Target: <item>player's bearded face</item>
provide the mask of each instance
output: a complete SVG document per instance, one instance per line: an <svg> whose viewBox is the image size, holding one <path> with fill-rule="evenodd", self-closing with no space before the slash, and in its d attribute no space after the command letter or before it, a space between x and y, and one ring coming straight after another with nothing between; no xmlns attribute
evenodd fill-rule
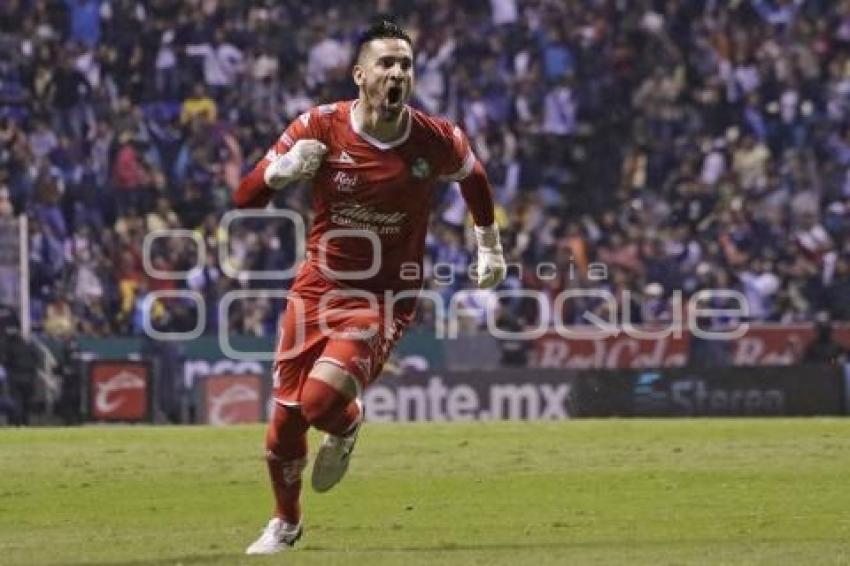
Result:
<svg viewBox="0 0 850 566"><path fill-rule="evenodd" d="M387 121L395 120L400 115L411 95L413 84L413 64L411 47L404 40L396 39L381 39L371 42L360 66L360 74L356 73L355 77L368 106L378 111L380 118Z"/></svg>

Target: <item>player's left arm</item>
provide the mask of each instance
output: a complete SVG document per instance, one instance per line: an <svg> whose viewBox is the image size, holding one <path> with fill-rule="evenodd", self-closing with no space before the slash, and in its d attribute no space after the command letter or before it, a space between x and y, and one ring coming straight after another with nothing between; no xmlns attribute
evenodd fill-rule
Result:
<svg viewBox="0 0 850 566"><path fill-rule="evenodd" d="M443 179L457 181L460 186L462 196L473 217L475 234L477 243L477 283L480 288L494 287L506 277L506 266L498 228L495 219L494 203L492 189L483 166L476 158L466 137L456 125L451 132L451 146L449 158L450 172L443 175Z"/></svg>

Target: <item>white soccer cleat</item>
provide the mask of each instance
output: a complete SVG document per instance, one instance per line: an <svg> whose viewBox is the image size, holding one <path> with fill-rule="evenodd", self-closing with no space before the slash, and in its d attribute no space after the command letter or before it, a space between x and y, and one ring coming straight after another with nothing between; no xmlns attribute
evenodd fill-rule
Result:
<svg viewBox="0 0 850 566"><path fill-rule="evenodd" d="M342 480L348 470L351 454L354 448L363 418L363 409L362 402L358 399L354 399L360 409L360 416L352 431L344 436L339 436L327 434L316 456L313 468L311 480L313 489L318 492L325 492L329 490Z"/></svg>
<svg viewBox="0 0 850 566"><path fill-rule="evenodd" d="M303 531L301 524L296 525L292 525L276 517L271 519L258 539L247 548L245 553L248 555L267 555L274 554L292 547L298 540L301 536Z"/></svg>

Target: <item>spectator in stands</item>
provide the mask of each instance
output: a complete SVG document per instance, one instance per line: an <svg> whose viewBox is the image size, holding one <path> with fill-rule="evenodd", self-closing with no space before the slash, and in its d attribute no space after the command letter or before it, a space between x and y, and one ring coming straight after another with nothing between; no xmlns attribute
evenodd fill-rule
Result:
<svg viewBox="0 0 850 566"><path fill-rule="evenodd" d="M7 424L15 416L15 405L11 395L8 376L4 366L0 365L0 418L0 425Z"/></svg>
<svg viewBox="0 0 850 566"><path fill-rule="evenodd" d="M150 198L150 174L137 141L131 132L125 131L119 135L118 140L119 145L112 166L112 182L120 213L131 209L143 211L148 209Z"/></svg>
<svg viewBox="0 0 850 566"><path fill-rule="evenodd" d="M611 267L609 281L511 279L511 284L543 289L552 296L569 285L614 289L624 301L657 282L666 293L679 288L690 294L710 283L752 294L758 319L809 322L821 308L837 319L849 319L850 205L850 30L845 2L756 0L748 2L541 2L534 0L493 0L484 4L415 0L398 10L417 41L417 104L461 123L494 184L506 251L530 273L539 264L580 250L583 262L603 261ZM69 0L17 4L13 14L0 10L0 188L0 215L9 208L30 218L32 313L36 331L44 331L47 307L57 286L70 295L75 331L132 333L134 307L151 287L142 274L140 252L145 232L167 226L202 231L211 250L217 251L217 223L244 168L260 159L286 123L316 104L350 97L348 74L355 33L374 14L359 4L258 4ZM468 240L457 236L466 224L466 211L455 187L438 193L436 223L428 242L428 265L446 262L458 268L471 257ZM292 233L252 240L230 236L239 269L280 268L292 246ZM203 291L216 304L227 289L254 284L221 276ZM309 195L298 189L279 195L277 204L304 213ZM254 332L271 332L259 301L245 318ZM443 290L447 296L471 285L461 276ZM79 251L83 226L89 252ZM697 273L700 264L723 277Z"/></svg>
<svg viewBox="0 0 850 566"><path fill-rule="evenodd" d="M82 355L77 341L73 339L66 342L57 361L57 366L61 385L58 412L66 426L79 424L83 421L81 411L83 379L83 366Z"/></svg>
<svg viewBox="0 0 850 566"><path fill-rule="evenodd" d="M29 425L32 411L32 403L36 385L37 373L41 360L41 356L36 346L30 341L23 338L16 328L8 336L8 346L5 351L5 358L2 364L6 369L11 395L15 408L12 424L16 426Z"/></svg>
<svg viewBox="0 0 850 566"><path fill-rule="evenodd" d="M758 259L753 262L752 270L747 269L739 273L739 278L743 286L743 292L747 300L751 319L758 321L770 320L773 316L774 302L775 295L779 290L781 282L779 278L774 272L770 261Z"/></svg>
<svg viewBox="0 0 850 566"><path fill-rule="evenodd" d="M803 357L804 363L835 365L841 365L847 362L848 354L847 350L835 341L832 336L832 324L827 313L823 312L818 314L817 323L815 327L815 338L809 345Z"/></svg>
<svg viewBox="0 0 850 566"><path fill-rule="evenodd" d="M45 334L53 338L60 340L64 340L75 334L76 328L76 318L74 315L71 302L68 298L61 294L57 294L57 296L47 305L44 320L43 326Z"/></svg>
<svg viewBox="0 0 850 566"><path fill-rule="evenodd" d="M93 113L90 100L92 93L91 86L82 73L74 66L74 62L68 53L61 53L57 68L52 74L46 89L46 98L49 103L54 131L77 138L82 138L87 135L93 125Z"/></svg>
<svg viewBox="0 0 850 566"><path fill-rule="evenodd" d="M194 85L191 96L187 97L183 102L180 115L180 124L187 125L196 119L200 119L202 122L211 123L216 121L218 114L218 110L216 102L210 97L207 94L203 83L199 82Z"/></svg>
<svg viewBox="0 0 850 566"><path fill-rule="evenodd" d="M210 89L215 99L222 99L229 89L233 87L243 71L243 55L240 49L226 39L223 29L215 29L211 43L204 41L194 44L189 44L186 48L186 52L189 56L201 58L203 63L203 74L205 83Z"/></svg>
<svg viewBox="0 0 850 566"><path fill-rule="evenodd" d="M497 321L497 327L506 334L506 337L500 339L499 343L501 351L500 365L507 367L511 367L524 368L528 367L528 358L531 345L530 341L521 337L521 332L526 329L524 319L518 319L511 313L507 313L502 311Z"/></svg>
<svg viewBox="0 0 850 566"><path fill-rule="evenodd" d="M342 41L334 31L325 26L322 19L317 18L313 23L312 37L314 42L308 50L305 82L308 88L315 88L320 86L332 79L347 72L350 61L351 44ZM331 18L335 13L332 10Z"/></svg>

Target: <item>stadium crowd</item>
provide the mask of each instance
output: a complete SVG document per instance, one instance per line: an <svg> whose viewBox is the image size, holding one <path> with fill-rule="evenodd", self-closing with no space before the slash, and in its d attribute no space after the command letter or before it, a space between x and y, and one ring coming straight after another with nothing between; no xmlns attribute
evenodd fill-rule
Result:
<svg viewBox="0 0 850 566"><path fill-rule="evenodd" d="M738 289L748 298L753 320L786 321L811 320L825 310L834 319L850 320L850 3L846 0L641 0L467 0L260 2L225 0L9 0L0 4L0 218L23 213L29 218L31 309L36 330L50 336L140 334L147 293L177 289L195 290L206 300L206 331L273 335L280 304L271 298L235 302L225 322L218 318L219 299L230 290L285 285L244 276L247 270L283 269L295 259L291 222L238 221L226 232L219 224L241 175L261 157L286 124L312 105L355 96L350 76L351 50L359 32L375 14L391 11L416 40L416 105L462 124L493 183L508 261L515 264L504 287L534 289L552 298L564 289L604 288L631 306L633 321L650 322L670 319L674 290L688 295L705 288ZM468 216L456 185L440 189L428 245L427 269L455 265L454 278L434 278L427 284L446 297L471 286L464 270L472 255ZM192 302L170 297L151 306L155 325L173 331L191 330L197 315ZM142 256L145 233L165 228L187 230L198 237L158 237L151 249L151 265L162 272L188 270L177 280L146 273ZM546 306L519 300L504 303L509 319L532 325ZM304 187L279 194L276 204L310 217L309 194ZM564 320L580 323L585 309L603 313L607 302L596 299L565 304ZM462 304L475 312L494 299L490 290L466 293ZM232 278L219 262L219 247L229 256ZM606 265L605 278L589 276L598 264ZM425 304L420 323L434 321Z"/></svg>

